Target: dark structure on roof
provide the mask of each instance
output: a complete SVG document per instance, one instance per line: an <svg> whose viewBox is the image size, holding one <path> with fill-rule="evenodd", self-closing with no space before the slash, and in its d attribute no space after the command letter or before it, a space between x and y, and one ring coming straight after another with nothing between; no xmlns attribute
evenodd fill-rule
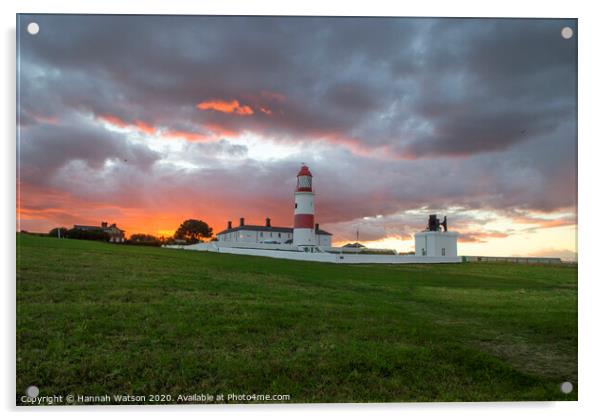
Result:
<svg viewBox="0 0 602 420"><path fill-rule="evenodd" d="M446 233L447 231L447 216L444 216L443 222L438 219L436 214L430 214L429 217L428 224L425 230L428 231L440 231L442 226L444 230Z"/></svg>

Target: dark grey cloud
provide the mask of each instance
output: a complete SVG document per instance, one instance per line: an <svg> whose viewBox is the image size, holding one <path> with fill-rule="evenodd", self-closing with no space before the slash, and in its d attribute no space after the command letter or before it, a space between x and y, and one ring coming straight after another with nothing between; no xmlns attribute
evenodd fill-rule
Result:
<svg viewBox="0 0 602 420"><path fill-rule="evenodd" d="M155 201L167 196L180 206L202 206L210 195L213 205L231 209L232 217L255 206L285 219L280 207L290 199L290 180L299 161L308 161L320 178L318 203L324 223L339 223L377 214L390 215L414 208L459 206L465 208L550 210L576 206L576 38L567 41L560 36L562 26L577 28L575 20L538 19L452 19L109 16L54 15L20 16L23 23L35 18L42 30L36 37L20 34L20 80L21 169L28 180L50 180L56 188L66 177L65 167L77 160L88 166L79 183L62 185L86 197L86 183L97 183L100 177L112 177L106 195L132 201L132 190L140 191L151 185ZM198 163L201 168L184 170L162 165L158 153L141 144L129 144L121 134L102 131L72 116L114 115L129 123L140 121L169 129L204 134L211 125L233 132L250 131L289 144L307 140L317 147L324 141L342 145L320 155L308 142L306 152L277 161L252 162L248 148L226 133L219 143L189 145L181 155ZM234 99L256 111L245 117L195 108L197 102ZM103 165L109 158L122 163L108 170ZM173 200L176 191L186 198ZM242 160L233 165L228 158Z"/></svg>
<svg viewBox="0 0 602 420"><path fill-rule="evenodd" d="M99 170L110 160L125 162L141 171L145 171L160 158L160 154L143 145L132 144L125 139L123 135L94 127L82 120L77 118L60 125L49 123L39 123L21 128L19 138L18 160L22 181L32 184L44 185L63 167L74 160L83 162L92 169Z"/></svg>
<svg viewBox="0 0 602 420"><path fill-rule="evenodd" d="M332 132L359 136L358 141L369 146L386 144L408 154L427 155L469 154L504 149L546 129L575 104L576 40L565 41L559 34L563 24L575 25L574 21L519 19L494 20L420 19L265 18L40 16L44 36L22 38L23 61L36 63L50 73L57 69L66 77L57 85L58 95L71 106L87 107L97 113L117 112L131 118L174 123L180 120L221 123L235 129L249 128L275 134L298 135ZM217 113L198 113L194 104L212 98L242 99L251 105L276 108L273 119L257 112L253 118L239 119ZM412 117L431 125L431 132L413 132L409 142L405 128ZM401 101L390 118L396 122L381 130L374 120ZM271 90L286 95L288 101L275 105L258 93ZM475 132L481 118L492 132ZM62 84L83 86L84 92L67 90Z"/></svg>

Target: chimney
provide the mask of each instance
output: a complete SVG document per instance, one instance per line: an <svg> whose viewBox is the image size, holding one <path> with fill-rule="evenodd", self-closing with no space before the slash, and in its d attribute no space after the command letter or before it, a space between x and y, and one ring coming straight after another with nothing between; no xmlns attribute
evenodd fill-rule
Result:
<svg viewBox="0 0 602 420"><path fill-rule="evenodd" d="M106 222L101 222L101 226L102 228L106 228L108 225L108 223Z"/></svg>
<svg viewBox="0 0 602 420"><path fill-rule="evenodd" d="M317 222L315 225L315 232L317 233L319 230L319 225Z"/></svg>
<svg viewBox="0 0 602 420"><path fill-rule="evenodd" d="M232 221L228 221L227 224L227 228L228 230L232 229Z"/></svg>
<svg viewBox="0 0 602 420"><path fill-rule="evenodd" d="M265 226L267 227L271 227L271 221L269 217L267 219L266 217Z"/></svg>
<svg viewBox="0 0 602 420"><path fill-rule="evenodd" d="M242 216L240 219L240 226L244 226L244 219Z"/></svg>

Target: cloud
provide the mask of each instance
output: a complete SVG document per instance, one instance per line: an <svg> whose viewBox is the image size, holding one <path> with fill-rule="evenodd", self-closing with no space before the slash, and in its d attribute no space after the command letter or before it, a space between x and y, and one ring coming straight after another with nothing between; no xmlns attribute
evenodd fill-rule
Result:
<svg viewBox="0 0 602 420"><path fill-rule="evenodd" d="M560 38L558 28L575 22L555 20L488 20L259 18L209 18L183 19L175 26L173 17L150 17L157 33L146 30L148 18L44 16L47 35L43 40L24 39L24 61L61 69L72 85L58 94L68 101L84 81L72 73L93 72L99 88L88 85L83 89L91 91L83 105L98 113L116 105L111 92L120 92L123 114L133 114L126 121L179 121L196 118L192 112L197 107L205 111L201 122L218 123L234 132L248 130L289 140L292 135L306 140L316 133L338 133L325 139L354 138L362 145L354 150L389 147L399 159L435 156L463 156L502 150L551 130L575 108L574 93L576 43ZM132 54L133 46L141 42L154 46ZM238 97L243 99L215 99L198 103L198 96L211 98ZM145 72L135 71L140 63L145 63ZM57 30L70 30L70 38ZM95 52L95 56L85 52L87 47ZM66 49L79 54L65 54ZM144 108L131 105L145 103Z"/></svg>
<svg viewBox="0 0 602 420"><path fill-rule="evenodd" d="M190 142L209 142L214 140L213 138L207 135L196 132L180 130L175 130L169 129L162 132L161 135L166 138L172 138L183 139Z"/></svg>
<svg viewBox="0 0 602 420"><path fill-rule="evenodd" d="M511 235L507 234L509 233L503 232L471 231L473 232L463 232L459 235L458 241L467 243L472 242L481 243L486 242L491 239L501 238L505 238Z"/></svg>
<svg viewBox="0 0 602 420"><path fill-rule="evenodd" d="M260 221L270 215L276 224L291 225L290 204L295 172L300 162L308 162L316 176L318 220L344 237L354 238L354 225L362 220L365 238L399 235L403 238L424 227L424 215L412 216L411 210L448 212L452 207L513 216L517 225L524 225L523 215L543 214L533 225L534 229L571 222L576 210L576 39L564 40L559 34L563 26L577 27L574 20L540 19L298 18L274 17L23 15L21 19L35 18L44 30L39 37L20 36L20 172L23 183L68 194L74 207L86 209L88 201L112 209L135 227L134 216L152 225L152 220L176 220L178 214L202 215L217 225L242 216ZM496 241L491 228L482 231L454 215L453 224L465 232L464 239ZM66 211L50 203L46 209L37 202L36 209L63 220L56 211ZM51 197L27 187L23 203L29 207L34 194ZM570 215L558 217L559 208Z"/></svg>
<svg viewBox="0 0 602 420"><path fill-rule="evenodd" d="M130 128L135 129L144 133L152 135L156 133L157 129L148 123L143 121L137 120L131 123L126 122L116 116L110 115L101 115L97 118L111 125L121 128Z"/></svg>
<svg viewBox="0 0 602 420"><path fill-rule="evenodd" d="M236 100L229 101L219 100L210 100L212 101L201 102L196 105L197 108L201 110L211 110L224 113L232 113L245 116L246 115L253 115L254 111L250 107L246 105L242 105Z"/></svg>
<svg viewBox="0 0 602 420"><path fill-rule="evenodd" d="M74 117L62 125L48 124L39 124L21 129L19 141L19 165L21 179L25 182L36 184L42 184L50 182L60 169L74 161L84 162L87 166L95 170L99 170L110 160L122 161L134 166L140 170L146 170L161 156L157 153L142 145L136 145L126 141L125 137L116 133L107 131L95 126L85 119L80 117Z"/></svg>
<svg viewBox="0 0 602 420"><path fill-rule="evenodd" d="M518 216L513 218L513 223L520 224L533 225L532 229L541 229L552 228L576 225L577 222L575 214L568 214L561 217L550 218L538 217L530 215L524 215Z"/></svg>

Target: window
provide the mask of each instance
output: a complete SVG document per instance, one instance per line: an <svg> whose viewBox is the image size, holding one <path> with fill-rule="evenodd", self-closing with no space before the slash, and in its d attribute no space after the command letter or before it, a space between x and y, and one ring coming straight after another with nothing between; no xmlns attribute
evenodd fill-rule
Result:
<svg viewBox="0 0 602 420"><path fill-rule="evenodd" d="M299 204L295 203L295 209L299 206L297 205Z"/></svg>
<svg viewBox="0 0 602 420"><path fill-rule="evenodd" d="M260 232L259 236L260 234L260 237L263 237L263 232Z"/></svg>
<svg viewBox="0 0 602 420"><path fill-rule="evenodd" d="M445 248L442 248L442 256L445 256Z"/></svg>
<svg viewBox="0 0 602 420"><path fill-rule="evenodd" d="M281 238L281 233L278 233L278 237Z"/></svg>
<svg viewBox="0 0 602 420"><path fill-rule="evenodd" d="M422 250L422 256L426 256L426 251L423 247Z"/></svg>
<svg viewBox="0 0 602 420"><path fill-rule="evenodd" d="M311 188L311 177L310 177L306 175L298 177L298 186L302 188Z"/></svg>

